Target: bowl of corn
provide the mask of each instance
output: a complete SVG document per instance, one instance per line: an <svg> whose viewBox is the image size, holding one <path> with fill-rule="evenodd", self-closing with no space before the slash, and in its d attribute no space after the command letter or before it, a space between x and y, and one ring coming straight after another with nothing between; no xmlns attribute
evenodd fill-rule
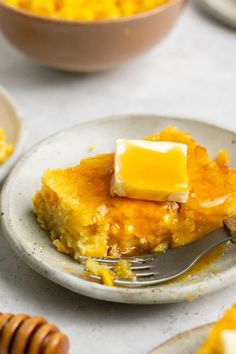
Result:
<svg viewBox="0 0 236 354"><path fill-rule="evenodd" d="M65 70L81 72L89 72L107 70L117 66L143 53L152 47L164 37L174 25L186 0L63 0L0 0L0 28L2 32L11 43L24 52L40 62L52 67Z"/></svg>

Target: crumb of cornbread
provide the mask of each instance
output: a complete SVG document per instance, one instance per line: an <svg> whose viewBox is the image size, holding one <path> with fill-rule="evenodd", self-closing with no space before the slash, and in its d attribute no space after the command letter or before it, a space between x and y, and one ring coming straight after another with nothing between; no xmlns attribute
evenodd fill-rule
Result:
<svg viewBox="0 0 236 354"><path fill-rule="evenodd" d="M102 265L95 261L91 259L90 259L86 261L86 267L87 271L92 274L101 278L103 284L109 286L113 286L113 282L115 278L115 276L114 272L104 265Z"/></svg>
<svg viewBox="0 0 236 354"><path fill-rule="evenodd" d="M14 150L14 148L12 144L8 144L6 141L5 131L1 128L0 129L0 164L3 164L9 157L12 154Z"/></svg>
<svg viewBox="0 0 236 354"><path fill-rule="evenodd" d="M118 261L117 262L113 269L117 279L122 279L135 280L136 277L131 268L131 263L123 259Z"/></svg>
<svg viewBox="0 0 236 354"><path fill-rule="evenodd" d="M86 261L86 266L87 272L88 270L90 274L95 275L101 277L102 283L105 285L109 286L113 286L115 284L113 283L115 279L127 279L134 280L135 276L131 269L131 265L128 261L124 260L119 260L116 264L113 269L108 268L106 265L100 264L96 261L90 259Z"/></svg>
<svg viewBox="0 0 236 354"><path fill-rule="evenodd" d="M229 169L226 154L220 153L220 158L215 161L209 157L206 149L195 142L189 134L179 131L172 127L167 127L165 130L146 139L154 141L170 141L183 143L188 145L188 170L190 189L188 201L184 204L173 202L156 202L128 199L110 195L110 188L113 171L114 154L100 155L82 160L80 165L65 169L50 170L45 173L42 179L42 188L34 197L34 209L40 225L50 232L52 240L57 249L78 259L80 255L95 257L104 257L108 256L119 257L147 254L153 251L162 251L172 247L181 246L199 238L205 234L222 225L222 219L236 214L236 170Z"/></svg>
<svg viewBox="0 0 236 354"><path fill-rule="evenodd" d="M87 151L89 152L93 152L95 149L96 148L92 145L88 147Z"/></svg>
<svg viewBox="0 0 236 354"><path fill-rule="evenodd" d="M82 0L13 0L0 0L10 5L36 14L41 16L45 16L53 18L58 18L68 20L85 20L85 21L105 19L112 19L129 16L139 13L148 11L163 5L167 3L170 0L102 0L94 0L92 1Z"/></svg>
<svg viewBox="0 0 236 354"><path fill-rule="evenodd" d="M226 311L223 317L219 321L215 323L210 331L210 332L207 339L200 349L195 353L197 354L223 354L222 341L222 337L221 335L223 331L228 330L236 330L236 304L234 304L231 308Z"/></svg>

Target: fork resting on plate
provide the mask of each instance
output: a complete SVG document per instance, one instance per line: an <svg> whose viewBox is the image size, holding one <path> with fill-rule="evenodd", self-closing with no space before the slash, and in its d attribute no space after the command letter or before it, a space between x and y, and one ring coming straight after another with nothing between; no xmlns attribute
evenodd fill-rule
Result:
<svg viewBox="0 0 236 354"><path fill-rule="evenodd" d="M119 279L114 280L114 285L127 286L133 287L153 285L160 283L162 283L175 278L183 274L191 268L202 257L221 244L229 242L236 244L236 215L223 221L223 226L206 235L198 240L184 246L171 249L163 253L158 253L135 257L128 257L124 259L131 263L131 269L135 275L135 280ZM112 269L121 258L91 258L94 260L107 266ZM80 257L82 261L89 258L84 257ZM98 279L100 278L92 275L90 276Z"/></svg>

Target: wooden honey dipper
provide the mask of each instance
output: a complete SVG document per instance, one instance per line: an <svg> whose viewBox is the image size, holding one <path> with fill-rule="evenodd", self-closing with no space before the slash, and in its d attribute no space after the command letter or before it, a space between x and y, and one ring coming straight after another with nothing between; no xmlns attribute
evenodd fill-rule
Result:
<svg viewBox="0 0 236 354"><path fill-rule="evenodd" d="M60 332L58 328L54 325L48 324L44 318L40 317L31 317L27 315L0 314L0 354L68 354L69 350L69 342L67 336Z"/></svg>

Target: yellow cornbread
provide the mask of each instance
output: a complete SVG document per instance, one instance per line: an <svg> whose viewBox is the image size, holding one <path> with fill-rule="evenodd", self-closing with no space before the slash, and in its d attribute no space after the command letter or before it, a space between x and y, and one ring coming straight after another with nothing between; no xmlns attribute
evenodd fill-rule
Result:
<svg viewBox="0 0 236 354"><path fill-rule="evenodd" d="M83 0L0 0L1 1L18 8L24 10L43 16L68 20L89 20L112 19L129 16L156 8L168 2L170 0L89 0L91 1Z"/></svg>
<svg viewBox="0 0 236 354"><path fill-rule="evenodd" d="M12 144L8 144L6 141L5 131L1 128L0 129L0 164L3 164L9 157L12 154L14 150L14 148Z"/></svg>
<svg viewBox="0 0 236 354"><path fill-rule="evenodd" d="M50 232L54 244L59 251L69 254L76 259L81 255L96 257L117 256L129 256L149 253L183 245L197 239L205 234L222 225L222 219L236 214L236 170L228 169L226 152L221 152L219 158L215 161L208 156L206 149L195 142L191 136L172 127L168 127L163 131L148 138L152 141L170 141L188 144L188 171L190 191L188 201L184 204L169 201L158 202L130 199L116 196L112 197L110 193L110 188L113 172L114 154L100 155L82 160L79 165L71 168L46 171L42 179L42 188L34 197L34 209L40 225Z"/></svg>
<svg viewBox="0 0 236 354"><path fill-rule="evenodd" d="M225 332L225 331L232 330L236 331L236 304L235 304L230 308L232 309L227 310L221 320L220 320L213 325L212 329L211 329L207 339L200 349L198 350L196 354L225 354L225 352L223 342L223 336ZM236 347L236 343L235 341L235 345L234 349Z"/></svg>
<svg viewBox="0 0 236 354"><path fill-rule="evenodd" d="M111 286L113 286L113 282L115 278L115 273L106 267L107 266L101 265L97 262L93 260L90 259L86 261L86 267L87 271L93 275L98 276L100 277L104 285Z"/></svg>
<svg viewBox="0 0 236 354"><path fill-rule="evenodd" d="M93 275L98 276L101 278L103 284L109 286L113 286L113 283L115 279L135 279L135 276L131 269L131 264L125 260L119 260L116 264L112 269L109 268L105 265L100 264L96 261L90 259L86 261L86 268L89 273Z"/></svg>

